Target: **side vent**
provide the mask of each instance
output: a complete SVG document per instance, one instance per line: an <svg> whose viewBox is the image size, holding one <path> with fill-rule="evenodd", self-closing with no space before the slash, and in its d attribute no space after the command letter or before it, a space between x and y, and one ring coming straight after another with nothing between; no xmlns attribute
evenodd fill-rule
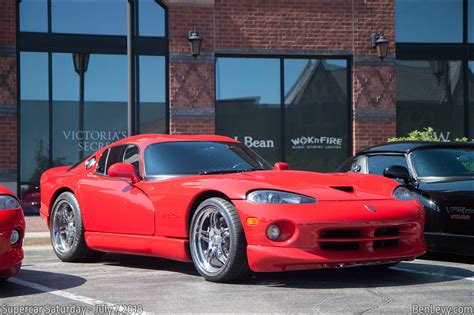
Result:
<svg viewBox="0 0 474 315"><path fill-rule="evenodd" d="M330 186L330 188L338 190L349 193L354 193L354 189L353 186Z"/></svg>

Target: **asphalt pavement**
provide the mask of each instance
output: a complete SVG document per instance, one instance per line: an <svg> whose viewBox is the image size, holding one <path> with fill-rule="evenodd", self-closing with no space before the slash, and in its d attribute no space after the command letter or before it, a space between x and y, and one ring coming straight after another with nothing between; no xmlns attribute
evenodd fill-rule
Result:
<svg viewBox="0 0 474 315"><path fill-rule="evenodd" d="M164 259L126 255L108 254L100 261L95 263L61 263L49 247L27 247L23 268L19 275L0 285L0 314L17 313L67 314L81 313L112 314L120 312L125 313L291 313L350 314L427 314L429 310L453 314L474 314L474 265L468 260L447 261L419 259L412 262L403 263L384 271L378 271L356 268L279 273L256 274L245 282L236 284L219 284L208 282L198 275L192 264L176 262Z"/></svg>

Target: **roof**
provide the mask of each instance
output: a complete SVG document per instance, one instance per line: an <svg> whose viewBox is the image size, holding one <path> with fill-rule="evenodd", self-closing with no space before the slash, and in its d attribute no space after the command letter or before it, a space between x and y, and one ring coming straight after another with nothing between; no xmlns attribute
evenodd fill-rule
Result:
<svg viewBox="0 0 474 315"><path fill-rule="evenodd" d="M365 149L357 153L357 155L369 153L408 153L412 151L424 148L438 148L461 147L465 147L474 148L474 142L441 142L419 141L401 141L399 142L394 142L373 146Z"/></svg>
<svg viewBox="0 0 474 315"><path fill-rule="evenodd" d="M153 143L165 142L186 141L205 141L228 142L239 142L236 140L228 137L216 135L179 135L157 134L143 134L139 135L128 137L113 143L113 145L134 143L142 145L147 145Z"/></svg>

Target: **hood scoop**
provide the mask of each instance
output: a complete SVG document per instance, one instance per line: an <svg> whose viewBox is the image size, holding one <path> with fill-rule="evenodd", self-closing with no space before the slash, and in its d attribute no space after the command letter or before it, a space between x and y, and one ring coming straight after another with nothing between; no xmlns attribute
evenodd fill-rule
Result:
<svg viewBox="0 0 474 315"><path fill-rule="evenodd" d="M330 188L342 191L348 193L354 193L354 187L352 186L329 186Z"/></svg>

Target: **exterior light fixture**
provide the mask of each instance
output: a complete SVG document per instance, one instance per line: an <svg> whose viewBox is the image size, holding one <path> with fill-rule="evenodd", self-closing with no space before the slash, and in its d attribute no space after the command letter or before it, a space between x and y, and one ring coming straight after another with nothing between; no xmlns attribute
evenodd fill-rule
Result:
<svg viewBox="0 0 474 315"><path fill-rule="evenodd" d="M372 48L376 48L378 56L383 60L387 55L388 51L388 45L389 41L387 40L383 34L372 33L370 37L371 40L371 44Z"/></svg>
<svg viewBox="0 0 474 315"><path fill-rule="evenodd" d="M197 32L195 28L194 29L189 31L188 34L188 40L190 44L191 52L192 55L196 58L200 53L201 47L201 43L203 39L201 38L198 31Z"/></svg>
<svg viewBox="0 0 474 315"><path fill-rule="evenodd" d="M88 68L89 60L91 55L87 53L72 53L73 60L75 73L76 72L79 76L79 123L78 121L79 127L79 131L84 132L84 114L85 110L84 105L84 88L85 74ZM84 150L82 149L79 153L79 160L82 160L84 157ZM83 140L78 141L83 149L84 147Z"/></svg>
<svg viewBox="0 0 474 315"><path fill-rule="evenodd" d="M90 55L86 53L74 53L73 55L74 69L77 74L80 75L84 74L87 70L89 61L89 57Z"/></svg>

